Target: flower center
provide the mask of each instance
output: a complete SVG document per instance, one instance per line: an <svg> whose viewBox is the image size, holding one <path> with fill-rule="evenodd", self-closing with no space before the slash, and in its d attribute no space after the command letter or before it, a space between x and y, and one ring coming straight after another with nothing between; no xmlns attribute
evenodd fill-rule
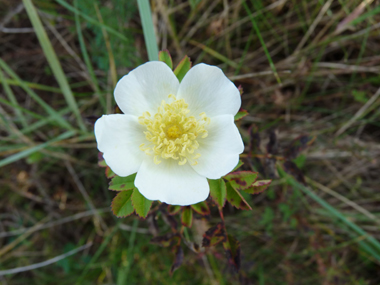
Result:
<svg viewBox="0 0 380 285"><path fill-rule="evenodd" d="M198 140L207 137L208 133L205 127L210 122L210 118L207 117L205 113L200 113L198 119L193 116L188 116L188 104L182 99L177 100L174 95L169 95L169 99L174 100L170 103L166 103L164 99L153 118L149 112L145 112L139 118L139 123L145 126L147 130L144 133L148 143L144 143L140 145L140 149L149 155L154 155L154 160L155 164L159 164L162 159L170 159L178 160L178 165L183 165L188 161L193 165L197 165L197 160L201 155L195 151L199 148Z"/></svg>

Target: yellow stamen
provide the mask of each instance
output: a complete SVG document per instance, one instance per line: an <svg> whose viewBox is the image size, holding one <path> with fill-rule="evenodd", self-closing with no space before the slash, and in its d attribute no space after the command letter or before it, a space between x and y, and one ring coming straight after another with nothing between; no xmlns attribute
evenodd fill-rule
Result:
<svg viewBox="0 0 380 285"><path fill-rule="evenodd" d="M149 112L145 112L139 118L139 123L145 126L147 130L144 133L148 143L144 143L140 145L140 149L149 155L154 155L154 163L159 164L161 159L170 159L178 160L178 165L184 165L188 161L193 165L198 164L197 160L201 155L195 151L199 148L198 140L207 137L208 133L205 126L209 124L210 120L205 113L201 113L198 120L193 116L188 116L189 111L188 106L183 99L177 100L175 96L171 94L168 97L174 101L169 104L163 100L156 114L152 117Z"/></svg>

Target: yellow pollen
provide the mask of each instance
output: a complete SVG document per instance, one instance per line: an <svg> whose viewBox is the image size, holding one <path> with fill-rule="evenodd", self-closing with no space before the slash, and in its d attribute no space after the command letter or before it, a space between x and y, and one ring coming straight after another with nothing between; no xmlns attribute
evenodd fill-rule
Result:
<svg viewBox="0 0 380 285"><path fill-rule="evenodd" d="M175 96L171 94L169 98L172 102L167 104L164 99L153 118L149 112L145 112L138 118L140 124L146 127L145 135L147 142L140 145L140 149L149 155L154 155L154 164L159 164L164 159L171 159L178 160L178 165L184 165L187 161L193 165L198 164L197 160L201 155L196 151L199 147L199 141L207 137L208 133L205 126L209 124L210 120L205 113L201 113L197 119L193 116L188 116L188 104L182 99L177 100Z"/></svg>
<svg viewBox="0 0 380 285"><path fill-rule="evenodd" d="M182 134L178 126L176 125L174 125L167 129L167 134L168 138L173 139L175 139L182 135Z"/></svg>

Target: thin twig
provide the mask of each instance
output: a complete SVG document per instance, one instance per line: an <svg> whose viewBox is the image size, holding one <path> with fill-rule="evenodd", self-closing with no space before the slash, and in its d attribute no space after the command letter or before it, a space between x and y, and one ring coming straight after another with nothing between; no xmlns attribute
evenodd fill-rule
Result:
<svg viewBox="0 0 380 285"><path fill-rule="evenodd" d="M22 267L12 268L14 269L2 270L0 272L0 276L18 273L32 270L52 264L57 262L67 257L75 254L92 246L92 242L89 243L72 250L68 252L45 261Z"/></svg>
<svg viewBox="0 0 380 285"><path fill-rule="evenodd" d="M19 229L7 232L1 232L0 234L0 238L1 238L18 235L22 234L26 232L32 233L38 231L49 228L66 223L83 218L85 217L94 215L96 213L110 212L109 206L101 209L91 210L75 214L71 216L67 217L54 221L49 222L44 224L41 224L37 227L33 226L33 227Z"/></svg>
<svg viewBox="0 0 380 285"><path fill-rule="evenodd" d="M367 217L372 220L377 224L380 225L380 221L378 220L376 216L371 213L364 208L352 201L338 193L323 185L307 177L305 177L307 182L313 184L319 189L327 193L355 209Z"/></svg>
<svg viewBox="0 0 380 285"><path fill-rule="evenodd" d="M351 119L336 132L335 136L339 136L340 135L350 127L356 120L360 118L373 103L379 98L380 94L380 87L375 94L363 105Z"/></svg>
<svg viewBox="0 0 380 285"><path fill-rule="evenodd" d="M65 165L67 168L73 179L79 190L89 206L94 212L94 214L96 218L101 224L104 230L108 228L106 224L97 211L94 205L85 188L79 178L74 169L69 161L65 160Z"/></svg>

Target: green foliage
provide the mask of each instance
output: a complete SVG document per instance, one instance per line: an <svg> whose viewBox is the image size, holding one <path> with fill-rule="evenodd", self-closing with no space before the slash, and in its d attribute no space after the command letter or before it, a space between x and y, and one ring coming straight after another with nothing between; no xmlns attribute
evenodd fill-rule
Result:
<svg viewBox="0 0 380 285"><path fill-rule="evenodd" d="M112 202L111 208L113 212L114 215L120 218L125 217L133 213L134 212L134 208L132 204L132 196L133 190L129 190L127 191L123 191L118 193L114 198Z"/></svg>
<svg viewBox="0 0 380 285"><path fill-rule="evenodd" d="M249 188L256 180L258 173L249 171L240 171L238 172L234 172L226 175L224 178L229 181L230 185L235 189L237 190L241 190Z"/></svg>
<svg viewBox="0 0 380 285"><path fill-rule="evenodd" d="M174 71L174 73L177 77L180 83L186 74L190 69L192 64L189 57L187 56L185 56L180 62L177 66Z"/></svg>
<svg viewBox="0 0 380 285"><path fill-rule="evenodd" d="M172 59L170 53L166 50L162 51L160 51L159 54L159 61L165 62L170 68L171 69L173 69L173 64Z"/></svg>
<svg viewBox="0 0 380 285"><path fill-rule="evenodd" d="M219 179L215 180L209 179L208 182L209 182L210 190L210 195L214 201L214 203L215 201L220 208L224 207L225 202L227 193L226 190L226 185L223 179Z"/></svg>
<svg viewBox="0 0 380 285"><path fill-rule="evenodd" d="M192 207L188 206L184 206L183 209L181 217L181 222L183 226L187 227L191 227L193 223L193 214Z"/></svg>
<svg viewBox="0 0 380 285"><path fill-rule="evenodd" d="M246 210L250 210L252 209L245 199L242 196L239 192L239 191L232 187L230 183L226 183L227 196L226 197L229 203L235 207L239 209Z"/></svg>
<svg viewBox="0 0 380 285"><path fill-rule="evenodd" d="M246 110L241 110L234 116L234 120L237 121L243 118L249 114Z"/></svg>
<svg viewBox="0 0 380 285"><path fill-rule="evenodd" d="M258 194L264 191L268 188L272 181L273 180L261 180L254 182L249 188L245 189L244 188L244 192L251 194Z"/></svg>
<svg viewBox="0 0 380 285"><path fill-rule="evenodd" d="M117 191L121 191L130 190L134 188L135 187L134 182L136 175L137 174L133 174L126 177L115 176L111 181L109 185L109 189L112 190Z"/></svg>
<svg viewBox="0 0 380 285"><path fill-rule="evenodd" d="M201 215L205 216L210 214L210 210L208 206L207 202L204 201L199 203L191 205L191 208L196 212Z"/></svg>
<svg viewBox="0 0 380 285"><path fill-rule="evenodd" d="M106 5L100 5L99 9L105 24L116 31L125 36L128 42L121 39L117 36L109 32L109 39L113 54L117 60L115 61L116 67L133 67L142 62L133 55L136 51L133 42L133 38L131 30L126 27L125 23L129 21L136 12L137 7L133 1L112 0ZM88 37L89 43L87 46L91 57L98 68L105 71L109 71L109 58L103 33L99 26L86 21L86 26L94 36ZM97 22L99 21L96 17L96 11L95 6L96 2L90 1L78 1L78 9L87 15L93 16Z"/></svg>
<svg viewBox="0 0 380 285"><path fill-rule="evenodd" d="M134 207L136 214L143 218L146 218L152 205L153 201L147 199L139 192L137 188L135 188L134 187L132 196L131 198L133 207Z"/></svg>

